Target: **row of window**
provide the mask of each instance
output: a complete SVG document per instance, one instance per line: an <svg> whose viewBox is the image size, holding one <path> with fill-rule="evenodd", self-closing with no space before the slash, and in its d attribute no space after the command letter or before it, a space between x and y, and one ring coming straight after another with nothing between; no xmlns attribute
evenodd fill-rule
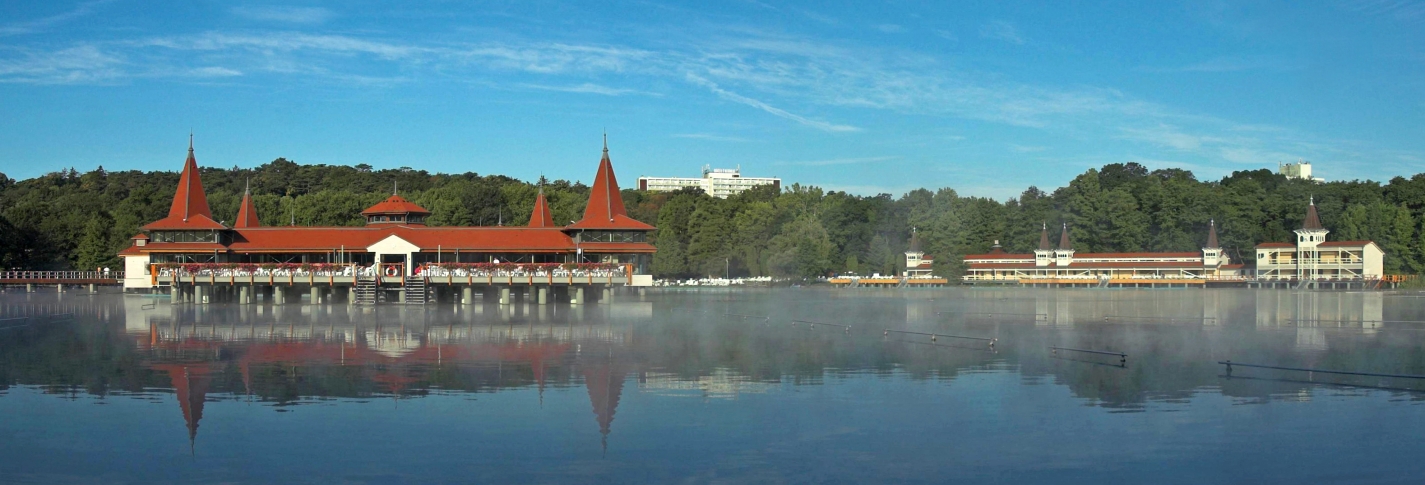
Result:
<svg viewBox="0 0 1425 485"><path fill-rule="evenodd" d="M219 243L226 244L228 239L227 235L218 231L208 230L203 231L151 231L148 235L151 242L190 242Z"/></svg>

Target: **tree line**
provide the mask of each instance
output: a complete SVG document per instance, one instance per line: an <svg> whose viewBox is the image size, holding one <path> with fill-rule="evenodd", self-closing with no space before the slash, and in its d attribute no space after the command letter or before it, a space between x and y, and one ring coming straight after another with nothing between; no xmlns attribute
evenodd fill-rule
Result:
<svg viewBox="0 0 1425 485"><path fill-rule="evenodd" d="M1077 252L1197 251L1205 242L1209 221L1216 221L1221 245L1235 261L1253 263L1258 242L1290 242L1313 199L1332 240L1374 240L1384 249L1386 273L1415 274L1425 272L1425 174L1394 178L1384 184L1373 181L1316 182L1290 179L1266 169L1234 172L1221 180L1199 181L1190 171L1175 169L1150 170L1133 162L1088 170L1050 193L1033 186L1005 201L961 195L951 188L913 190L896 198L889 194L862 196L795 184L779 190L767 185L721 200L694 189L660 193L622 191L630 216L658 227L651 239L658 250L651 267L657 277L742 276L809 277L838 273L899 273L912 230L918 232L923 249L935 259L935 273L953 278L963 273L962 255L987 252L997 240L1008 252L1030 252L1038 246L1041 225L1049 225L1052 242L1067 223ZM567 180L527 182L499 175L431 173L410 168L374 170L369 166L302 165L281 158L254 168L200 169L215 220L233 221L245 189L250 190L263 225L356 226L365 223L358 212L390 195L394 184L402 196L430 210L429 226L521 225L527 223L537 191L543 188L557 222L580 219L590 188ZM166 216L178 179L178 172L106 171L101 167L85 174L69 169L17 182L0 173L0 267L31 269L84 269L119 266L116 254L143 225Z"/></svg>

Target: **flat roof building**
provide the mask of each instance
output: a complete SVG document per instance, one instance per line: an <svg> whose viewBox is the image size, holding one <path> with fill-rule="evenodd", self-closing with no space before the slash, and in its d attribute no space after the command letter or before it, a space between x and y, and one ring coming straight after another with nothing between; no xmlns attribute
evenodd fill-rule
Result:
<svg viewBox="0 0 1425 485"><path fill-rule="evenodd" d="M772 185L780 190L780 178L744 177L740 174L740 168L728 169L714 169L709 166L704 166L702 178L654 177L639 177L639 190L654 191L672 191L688 188L700 188L708 195L719 198L726 198L760 185Z"/></svg>

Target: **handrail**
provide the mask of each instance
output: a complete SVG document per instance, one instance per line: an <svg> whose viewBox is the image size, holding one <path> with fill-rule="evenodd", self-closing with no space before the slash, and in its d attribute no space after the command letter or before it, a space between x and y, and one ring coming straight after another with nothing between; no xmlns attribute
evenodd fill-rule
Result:
<svg viewBox="0 0 1425 485"><path fill-rule="evenodd" d="M766 316L748 315L729 313L724 313L723 316L727 316L736 317L744 319L761 319L765 320L770 321L770 317Z"/></svg>
<svg viewBox="0 0 1425 485"><path fill-rule="evenodd" d="M987 341L990 347L995 347L998 338L993 338L975 337L933 333L888 329L884 329L883 336L887 336L892 332L904 334L926 335L931 337L931 341L934 342L938 340L938 337L942 337L981 341Z"/></svg>
<svg viewBox="0 0 1425 485"><path fill-rule="evenodd" d="M1234 366L1280 370L1346 375L1399 378L1421 379L1425 379L1425 375L1397 374L1374 373L1305 368L1251 364L1235 363L1229 360L1216 362L1226 366L1226 373L1230 377L1232 373L1232 367Z"/></svg>
<svg viewBox="0 0 1425 485"><path fill-rule="evenodd" d="M791 326L796 327L798 323L807 323L809 329L815 329L816 325L822 325L839 327L843 328L845 333L850 333L852 326L850 325L830 323L801 320L791 320Z"/></svg>
<svg viewBox="0 0 1425 485"><path fill-rule="evenodd" d="M0 273L0 280L32 279L39 280L84 280L107 279L119 280L124 279L125 275L123 271L4 271Z"/></svg>
<svg viewBox="0 0 1425 485"><path fill-rule="evenodd" d="M1050 346L1051 354L1057 355L1058 350L1105 355L1120 356L1120 365L1126 365L1126 353L1120 352L1103 351L1086 349L1081 349L1060 347Z"/></svg>

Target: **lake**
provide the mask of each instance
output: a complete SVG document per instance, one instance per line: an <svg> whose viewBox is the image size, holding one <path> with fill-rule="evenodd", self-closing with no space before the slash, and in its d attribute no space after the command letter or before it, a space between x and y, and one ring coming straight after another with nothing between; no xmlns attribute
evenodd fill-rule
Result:
<svg viewBox="0 0 1425 485"><path fill-rule="evenodd" d="M1243 289L1111 290L978 289L878 290L790 289L654 290L591 306L510 306L180 305L138 296L7 292L0 296L0 480L4 483L1028 483L1418 483L1425 470L1425 380L1399 375L1425 375L1425 294L1406 292L1318 292ZM1347 375L1250 367L1243 364L1395 375Z"/></svg>

